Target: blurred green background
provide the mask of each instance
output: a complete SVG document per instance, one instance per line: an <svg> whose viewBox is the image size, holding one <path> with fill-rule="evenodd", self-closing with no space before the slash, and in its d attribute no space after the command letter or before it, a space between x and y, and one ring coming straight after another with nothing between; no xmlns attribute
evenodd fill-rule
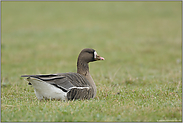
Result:
<svg viewBox="0 0 183 123"><path fill-rule="evenodd" d="M32 103L32 99L37 101L32 87L28 86L24 79L19 77L23 74L46 74L68 72L76 72L76 63L79 52L84 48L94 48L98 54L105 58L105 61L101 61L94 63L90 63L90 72L97 86L98 92L96 99L104 100L104 95L114 95L119 92L135 90L137 92L152 90L150 95L154 95L158 89L169 94L156 97L164 100L152 108L161 113L168 113L168 115L154 114L145 116L138 111L134 112L133 118L130 114L122 115L120 113L129 109L123 109L123 111L117 111L118 113L108 114L107 112L113 112L109 108L114 103L113 96L108 98L109 105L104 107L107 111L104 117L97 119L93 116L100 111L91 111L91 115L83 119L64 119L64 116L61 121L144 121L155 121L163 119L166 120L180 120L182 111L181 100L182 91L181 70L181 14L181 2L89 2L13 2L3 1L1 4L1 24L2 28L1 49L1 116L2 121L21 121L21 110L17 112L16 105L25 105L24 102ZM31 118L31 111L23 121L60 121L56 117L57 115L53 113L52 119L47 118L44 120ZM159 106L163 107L167 99L164 99L166 95L170 103L174 104L168 112L163 108L156 108ZM141 98L137 96L132 98L129 93L124 93L125 96L128 96L134 101L140 102L137 99ZM120 105L114 107L114 110L120 110ZM38 104L31 104L32 108L36 111L33 107ZM11 115L8 115L9 112L15 112ZM151 104L151 100L146 101ZM49 102L52 103L60 104L56 102ZM118 98L122 98L120 94ZM16 98L17 102L13 102ZM173 92L173 95L168 95ZM174 115L171 114L173 111Z"/></svg>

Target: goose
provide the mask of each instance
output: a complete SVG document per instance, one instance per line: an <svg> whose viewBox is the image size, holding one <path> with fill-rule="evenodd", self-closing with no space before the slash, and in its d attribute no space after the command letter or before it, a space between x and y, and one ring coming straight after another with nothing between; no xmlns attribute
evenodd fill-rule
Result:
<svg viewBox="0 0 183 123"><path fill-rule="evenodd" d="M35 94L38 100L47 99L52 99L68 101L69 100L76 100L80 99L81 100L94 98L96 95L97 90L96 87L95 83L91 76L89 72L89 68L88 63L91 62L101 60L105 60L103 57L99 56L95 50L90 48L84 48L80 53L77 60L77 73L70 72L66 73L49 74L31 75L23 75L20 77L27 77L26 79L28 82L28 84L33 86Z"/></svg>

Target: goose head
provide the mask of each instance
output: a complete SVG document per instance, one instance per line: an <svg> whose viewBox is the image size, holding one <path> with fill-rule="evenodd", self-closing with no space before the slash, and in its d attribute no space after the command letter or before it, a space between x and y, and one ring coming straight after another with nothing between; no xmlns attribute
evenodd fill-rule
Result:
<svg viewBox="0 0 183 123"><path fill-rule="evenodd" d="M78 60L82 60L80 61L87 63L100 60L105 60L103 57L99 56L95 50L90 48L87 48L83 49L80 53L78 57Z"/></svg>

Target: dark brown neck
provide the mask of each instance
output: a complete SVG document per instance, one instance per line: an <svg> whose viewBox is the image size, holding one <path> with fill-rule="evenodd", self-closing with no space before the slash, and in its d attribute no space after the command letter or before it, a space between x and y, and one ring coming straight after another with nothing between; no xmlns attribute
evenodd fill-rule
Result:
<svg viewBox="0 0 183 123"><path fill-rule="evenodd" d="M86 76L89 72L89 68L88 63L84 62L81 62L78 58L77 65L77 73L82 74L80 75Z"/></svg>
<svg viewBox="0 0 183 123"><path fill-rule="evenodd" d="M78 58L77 65L77 73L78 73L86 77L87 81L88 80L94 91L94 98L96 95L96 90L97 92L96 87L96 86L89 72L89 67L87 62L81 62Z"/></svg>

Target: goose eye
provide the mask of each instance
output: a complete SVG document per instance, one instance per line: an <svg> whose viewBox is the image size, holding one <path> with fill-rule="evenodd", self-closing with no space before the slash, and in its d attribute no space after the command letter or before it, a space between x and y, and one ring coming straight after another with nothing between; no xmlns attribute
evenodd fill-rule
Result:
<svg viewBox="0 0 183 123"><path fill-rule="evenodd" d="M95 50L94 54L94 58L95 60L97 56L97 52Z"/></svg>

